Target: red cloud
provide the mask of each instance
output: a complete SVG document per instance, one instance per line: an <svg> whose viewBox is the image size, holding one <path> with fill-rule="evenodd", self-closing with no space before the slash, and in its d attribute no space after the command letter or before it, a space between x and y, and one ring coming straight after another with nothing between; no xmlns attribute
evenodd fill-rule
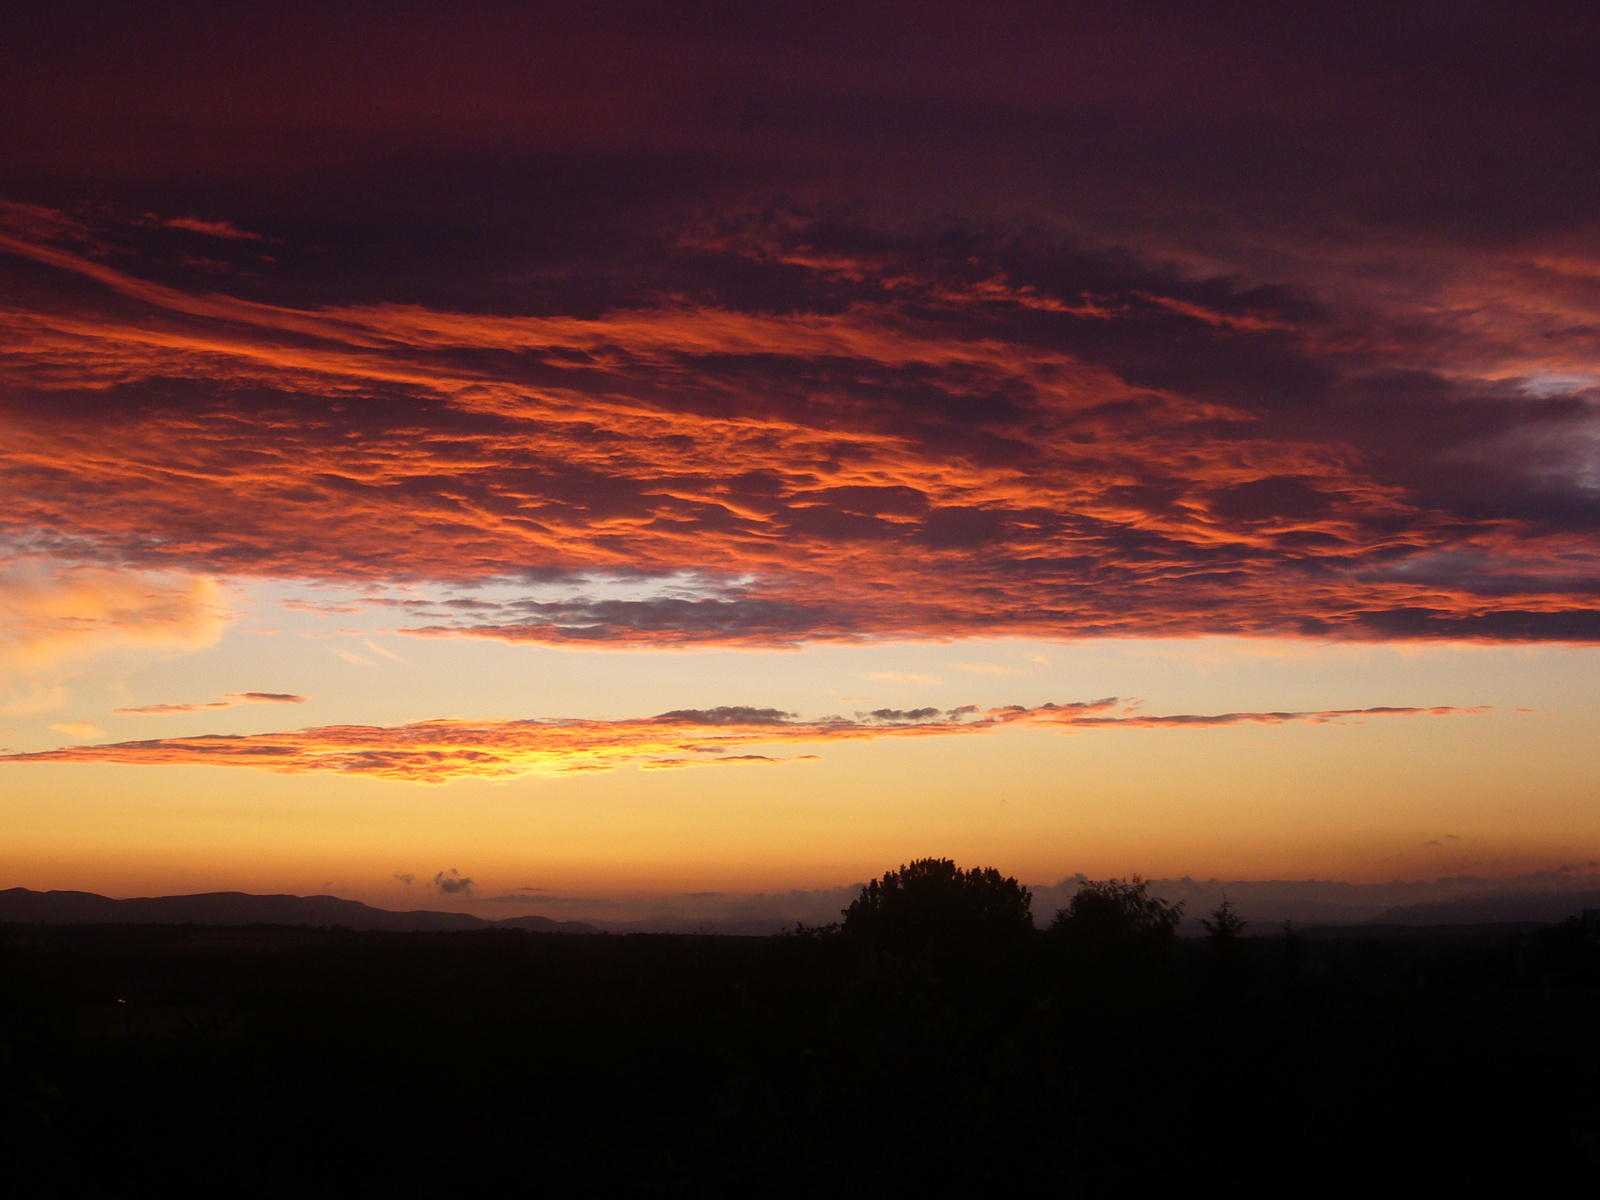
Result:
<svg viewBox="0 0 1600 1200"><path fill-rule="evenodd" d="M242 766L282 773L328 772L424 783L442 783L465 777L501 779L531 774L609 771L632 765L654 770L721 763L778 761L746 748L897 737L939 737L993 732L1011 726L1058 729L1216 727L1245 723L1342 722L1377 716L1470 714L1486 709L1390 707L1306 712L1241 712L1212 715L1145 716L1119 707L1116 697L1085 703L971 710L863 713L854 717L801 721L777 710L740 707L679 711L644 719L612 721L564 720L433 720L398 726L328 726L282 733L157 739L0 756L0 762L112 762L133 764Z"/></svg>
<svg viewBox="0 0 1600 1200"><path fill-rule="evenodd" d="M1162 347L1183 346L1195 379L1260 355L1259 373L1348 370L1323 324L1268 296L1166 295L1127 282L1118 296L1053 297L996 269L972 279L907 252L862 256L772 252L855 298L820 312L742 311L710 302L663 301L591 315L499 316L375 304L303 309L153 284L41 240L37 218L0 247L57 272L63 295L48 304L0 310L11 403L0 408L0 521L9 533L105 558L239 575L476 583L529 571L651 578L692 571L710 582L701 595L527 603L417 622L409 632L556 643L665 646L994 635L1070 636L1228 634L1594 640L1600 637L1600 543L1593 527L1545 496L1573 415L1518 398L1516 410L1447 395L1424 412L1374 392L1376 375L1327 400L1353 414L1349 428L1261 407L1248 390L1140 381ZM1395 436L1424 447L1454 420L1455 460L1393 453ZM1503 475L1513 434L1529 442L1528 484ZM777 234L729 252L761 259Z"/></svg>

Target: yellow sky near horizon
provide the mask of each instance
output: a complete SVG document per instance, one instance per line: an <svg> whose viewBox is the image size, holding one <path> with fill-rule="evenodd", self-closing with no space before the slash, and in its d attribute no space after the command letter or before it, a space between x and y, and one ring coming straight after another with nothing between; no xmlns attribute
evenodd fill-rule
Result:
<svg viewBox="0 0 1600 1200"><path fill-rule="evenodd" d="M1600 648L1198 639L1053 642L1007 639L768 650L578 650L384 633L389 613L325 591L319 612L285 589L235 586L218 627L197 638L100 646L38 666L31 681L56 702L3 717L1 742L12 751L129 740L437 719L579 719L624 721L690 705L774 707L807 719L872 710L1079 703L1117 695L1149 716L1445 705L1488 712L1186 728L1008 727L967 735L784 742L777 762L730 763L717 770L643 770L629 762L599 773L421 784L332 774L285 775L234 766L0 762L0 881L12 885L133 895L219 890L339 894L389 907L462 907L485 913L483 898L530 888L594 904L496 904L493 914L603 915L609 897L710 891L765 892L844 886L924 854L995 866L1036 884L1073 874L1373 880L1508 874L1600 859L1591 806L1600 791L1600 754L1589 735L1600 715ZM453 868L476 882L472 901L412 886ZM301 703L219 702L248 692L304 699ZM117 713L115 709L193 705L193 712Z"/></svg>

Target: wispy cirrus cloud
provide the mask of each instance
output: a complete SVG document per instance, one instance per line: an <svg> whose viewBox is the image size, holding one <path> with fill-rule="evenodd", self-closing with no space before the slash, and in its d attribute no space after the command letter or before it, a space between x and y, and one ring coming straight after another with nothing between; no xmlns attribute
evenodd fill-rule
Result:
<svg viewBox="0 0 1600 1200"><path fill-rule="evenodd" d="M1089 702L991 708L881 710L805 721L781 710L743 706L674 711L634 720L434 720L389 727L344 725L250 735L152 739L0 756L0 763L111 762L130 764L240 766L282 773L326 772L432 784L463 778L508 779L524 775L609 771L631 766L654 770L706 765L785 761L755 749L887 738L964 736L1017 728L1060 730L1214 728L1244 724L1343 723L1383 717L1471 715L1486 709L1449 707L1381 707L1296 712L1278 711L1151 715L1111 697Z"/></svg>
<svg viewBox="0 0 1600 1200"><path fill-rule="evenodd" d="M113 715L160 715L190 713L250 704L298 704L306 702L307 697L286 693L256 692L230 693L214 701L195 703L162 703L113 709Z"/></svg>
<svg viewBox="0 0 1600 1200"><path fill-rule="evenodd" d="M206 236L231 240L261 241L260 235L249 231L239 229L227 220L211 220L190 216L163 219L155 218L158 223L168 228L181 230Z"/></svg>

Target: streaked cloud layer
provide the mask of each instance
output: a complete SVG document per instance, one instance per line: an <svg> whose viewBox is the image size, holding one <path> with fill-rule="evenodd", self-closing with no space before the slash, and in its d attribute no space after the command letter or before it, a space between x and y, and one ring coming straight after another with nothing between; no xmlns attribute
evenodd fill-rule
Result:
<svg viewBox="0 0 1600 1200"><path fill-rule="evenodd" d="M1373 717L1469 715L1484 709L1391 707L1320 711L1147 715L1113 697L1090 702L1025 707L886 710L806 721L775 709L737 706L672 712L635 720L432 720L391 727L341 725L265 734L152 739L0 756L3 762L109 762L122 764L240 766L282 773L327 772L435 784L458 778L506 779L529 774L609 771L628 766L656 769L782 760L753 749L896 737L939 737L992 732L1012 726L1063 730L1118 728L1147 729L1206 728L1245 724L1354 722Z"/></svg>
<svg viewBox="0 0 1600 1200"><path fill-rule="evenodd" d="M381 904L455 866L487 896L528 883L572 894L832 887L924 853L989 862L1032 880L1088 873L1334 878L1540 870L1596 858L1594 722L1600 710L1600 85L1594 5L1254 7L1032 3L546 3L170 5L164 0L61 1L0 11L0 746L0 872L27 886L156 891L356 889ZM139 764L242 766L248 771L136 771ZM682 771L817 758L782 770ZM955 710L985 692L1018 707Z"/></svg>
<svg viewBox="0 0 1600 1200"><path fill-rule="evenodd" d="M1229 14L1057 12L1057 6L953 6L909 21L785 5L726 9L692 27L647 7L518 15L465 5L442 23L303 11L266 30L230 10L151 39L144 21L96 20L65 55L34 29L13 38L0 98L15 97L0 186L0 527L15 547L101 568L433 588L396 626L415 633L569 645L754 646L877 639L1195 635L1600 640L1600 244L1590 136L1584 14L1444 17L1401 5L1262 23ZM204 69L236 38L274 47L221 76Z"/></svg>
<svg viewBox="0 0 1600 1200"><path fill-rule="evenodd" d="M1019 283L999 263L1026 253L1016 245L982 246L1000 262L941 264L926 245L794 268L811 287L830 279L855 296L836 311L775 314L683 303L580 318L451 314L398 305L299 310L147 285L78 256L13 239L0 248L136 304L132 312L88 292L70 307L0 312L13 400L6 413L5 524L15 539L153 568L351 580L423 580L460 585L519 578L697 576L698 590L633 599L504 602L433 612L411 629L547 642L768 644L882 637L1226 633L1591 639L1599 629L1595 543L1581 453L1563 482L1554 448L1598 429L1587 395L1534 395L1526 378L1458 385L1414 379L1387 397L1402 365L1317 347L1341 335L1301 302L1219 286L1144 279L1101 280L1097 294ZM1156 383L1096 352L1106 336L1249 364L1262 358L1324 378L1300 403L1344 405L1349 423L1263 410L1250 391ZM806 250L828 230L790 229L746 253L768 262ZM1398 411L1418 452L1401 465L1383 460ZM1500 496L1449 492L1499 471Z"/></svg>

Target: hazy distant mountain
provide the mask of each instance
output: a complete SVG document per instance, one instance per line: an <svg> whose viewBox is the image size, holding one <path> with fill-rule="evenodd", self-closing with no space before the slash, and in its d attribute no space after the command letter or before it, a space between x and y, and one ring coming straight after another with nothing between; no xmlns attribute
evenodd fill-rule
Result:
<svg viewBox="0 0 1600 1200"><path fill-rule="evenodd" d="M92 893L72 891L38 892L23 888L0 890L0 921L19 923L77 924L150 924L340 926L352 929L403 932L465 930L506 927L545 932L597 933L595 926L531 915L493 922L469 914L421 910L397 912L331 896L256 895L226 892L178 896L114 899Z"/></svg>
<svg viewBox="0 0 1600 1200"><path fill-rule="evenodd" d="M660 933L686 935L750 936L770 936L795 928L798 919L771 918L765 917L718 919L666 916L657 916L628 921L606 921L597 923L604 931L618 934L635 933ZM826 921L815 921L815 925Z"/></svg>
<svg viewBox="0 0 1600 1200"><path fill-rule="evenodd" d="M527 915L490 921L482 923L503 928L516 928L536 932L558 932L591 934L602 932L602 927L595 924L578 921L559 921L539 915ZM451 915L449 914L417 914L421 915Z"/></svg>
<svg viewBox="0 0 1600 1200"><path fill-rule="evenodd" d="M1600 909L1600 890L1574 893L1537 893L1521 892L1474 896L1444 901L1398 906L1377 915L1371 922L1376 925L1478 925L1523 922L1557 923L1569 917L1581 915L1584 909Z"/></svg>
<svg viewBox="0 0 1600 1200"><path fill-rule="evenodd" d="M677 910L629 920L563 921L535 915L488 919L465 913L422 910L398 912L332 896L255 895L233 892L117 900L90 892L0 889L0 922L67 924L149 924L339 926L357 930L436 931L512 928L544 932L769 935L803 922L814 925L838 919L840 898L854 889L751 897L685 898ZM1525 922L1554 923L1600 905L1600 879L1592 874L1568 877L1549 873L1499 880L1463 877L1433 881L1355 885L1330 881L1239 881L1151 880L1151 893L1186 904L1185 934L1200 934L1199 921L1227 896L1251 925L1250 934L1268 934L1288 919L1298 926L1391 925L1486 925ZM1042 927L1069 901L1081 879L1035 888L1035 918Z"/></svg>
<svg viewBox="0 0 1600 1200"><path fill-rule="evenodd" d="M1463 876L1357 884L1331 880L1241 880L1149 879L1150 894L1185 904L1184 934L1200 935L1200 921L1226 897L1238 914L1251 923L1250 934L1269 934L1287 920L1298 926L1392 924L1494 924L1526 921L1555 922L1600 904L1600 877L1585 865L1582 871L1548 871L1501 878ZM1077 875L1050 886L1033 887L1035 921L1044 924L1069 901L1085 878Z"/></svg>

